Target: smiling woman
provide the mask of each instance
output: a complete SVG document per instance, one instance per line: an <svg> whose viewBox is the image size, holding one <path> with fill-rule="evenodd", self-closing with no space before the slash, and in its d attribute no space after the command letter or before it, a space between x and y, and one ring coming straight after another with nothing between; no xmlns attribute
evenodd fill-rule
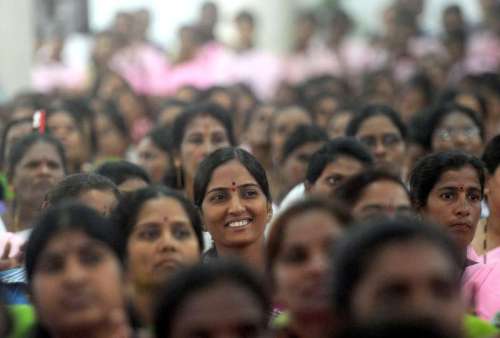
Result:
<svg viewBox="0 0 500 338"><path fill-rule="evenodd" d="M272 216L272 202L267 178L264 170L260 164L250 153L238 148L222 148L211 154L201 163L194 182L194 197L195 203L201 210L204 226L210 233L214 241L214 247L207 253L207 257L226 256L235 256L262 271L264 264L264 232L265 226Z"/></svg>

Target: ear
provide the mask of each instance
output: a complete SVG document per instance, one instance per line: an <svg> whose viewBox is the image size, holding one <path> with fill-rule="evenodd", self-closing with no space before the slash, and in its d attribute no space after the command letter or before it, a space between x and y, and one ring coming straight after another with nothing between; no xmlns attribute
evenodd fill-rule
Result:
<svg viewBox="0 0 500 338"><path fill-rule="evenodd" d="M313 184L306 179L307 180L303 180L305 181L303 182L306 194L310 194L311 190L313 186Z"/></svg>
<svg viewBox="0 0 500 338"><path fill-rule="evenodd" d="M268 202L267 207L267 220L268 222L272 219L273 215L273 210L272 203L270 202Z"/></svg>

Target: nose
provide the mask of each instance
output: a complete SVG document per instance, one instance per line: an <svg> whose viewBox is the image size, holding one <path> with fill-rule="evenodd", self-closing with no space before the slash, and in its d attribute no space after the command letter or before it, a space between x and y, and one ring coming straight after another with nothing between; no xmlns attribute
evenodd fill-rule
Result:
<svg viewBox="0 0 500 338"><path fill-rule="evenodd" d="M465 133L457 133L459 134L455 135L454 142L457 148L459 148L467 144L468 142L467 137L463 134Z"/></svg>
<svg viewBox="0 0 500 338"><path fill-rule="evenodd" d="M160 237L159 244L160 249L162 252L165 251L171 252L176 250L176 246L175 241L173 237L169 231L163 231Z"/></svg>
<svg viewBox="0 0 500 338"><path fill-rule="evenodd" d="M49 163L43 162L39 164L38 171L38 175L41 176L50 176L51 174L51 170L48 164Z"/></svg>
<svg viewBox="0 0 500 338"><path fill-rule="evenodd" d="M328 270L329 266L328 261L328 259L326 255L321 253L317 253L317 254L312 255L311 260L309 266L309 270L312 274L321 276L325 274Z"/></svg>
<svg viewBox="0 0 500 338"><path fill-rule="evenodd" d="M69 286L78 285L85 283L87 273L85 267L82 265L77 257L67 257L66 261L64 273L64 279L65 283Z"/></svg>
<svg viewBox="0 0 500 338"><path fill-rule="evenodd" d="M386 153L386 149L384 145L380 142L377 141L375 145L374 144L373 152L376 157L384 157L385 153Z"/></svg>
<svg viewBox="0 0 500 338"><path fill-rule="evenodd" d="M456 215L462 217L466 217L470 215L470 205L465 194L466 193L462 193L459 197L455 206L455 210L454 210Z"/></svg>
<svg viewBox="0 0 500 338"><path fill-rule="evenodd" d="M244 212L245 209L240 197L237 193L236 191L231 198L229 209L229 213L234 215L238 215Z"/></svg>
<svg viewBox="0 0 500 338"><path fill-rule="evenodd" d="M203 150L203 154L205 157L212 153L215 149L215 147L211 141L208 141L204 143Z"/></svg>

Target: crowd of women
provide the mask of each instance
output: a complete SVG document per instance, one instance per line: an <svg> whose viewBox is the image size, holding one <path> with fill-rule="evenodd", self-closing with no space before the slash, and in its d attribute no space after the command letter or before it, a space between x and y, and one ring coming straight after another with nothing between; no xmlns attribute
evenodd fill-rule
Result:
<svg viewBox="0 0 500 338"><path fill-rule="evenodd" d="M93 82L84 92L59 83L44 93L21 93L3 107L0 165L2 169L0 240L0 337L158 337L192 338L196 337L365 338L370 337L483 338L499 336L500 277L500 1L480 0L485 15L480 27L468 26L458 6L448 6L443 14L444 36L432 38L420 29L418 22L424 1L396 0L384 14L387 32L362 48L348 37L353 21L339 8L332 13L329 40L319 46L314 40L315 18L309 12L298 15L297 43L284 73L274 87L269 87L266 68L246 69L250 77L229 85L188 81L189 75L205 76L213 70L200 61L218 50L214 29L217 9L211 2L204 5L199 22L182 30L185 41L177 63L161 81L175 80L162 95L145 86L160 69L147 55L147 12L119 13L114 28L95 37ZM243 34L239 53L252 51L255 17L243 11L236 20ZM147 68L132 62L131 55L144 55ZM359 49L371 64L356 64ZM481 40L489 49L477 55Z"/></svg>

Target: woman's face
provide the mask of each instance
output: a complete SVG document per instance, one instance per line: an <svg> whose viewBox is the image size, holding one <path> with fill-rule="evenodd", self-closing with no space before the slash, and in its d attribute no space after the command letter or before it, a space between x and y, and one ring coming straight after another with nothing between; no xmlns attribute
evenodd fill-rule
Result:
<svg viewBox="0 0 500 338"><path fill-rule="evenodd" d="M145 169L151 179L155 183L161 183L163 178L168 170L170 169L170 162L167 154L161 149L155 145L151 138L146 136L140 142L137 147L137 153L138 155L137 164Z"/></svg>
<svg viewBox="0 0 500 338"><path fill-rule="evenodd" d="M466 166L462 168L450 170L444 172L434 186L428 196L426 205L420 208L420 212L430 220L444 227L452 236L460 247L465 250L472 240L474 236L475 230L481 214L481 201L482 199L480 182L476 170L470 166Z"/></svg>
<svg viewBox="0 0 500 338"><path fill-rule="evenodd" d="M217 247L239 247L249 245L263 239L264 228L271 215L271 205L256 180L240 162L233 160L220 166L214 170L202 203L202 214L205 226L213 238Z"/></svg>
<svg viewBox="0 0 500 338"><path fill-rule="evenodd" d="M416 320L430 320L444 329L453 333L449 336L458 336L462 327L462 320L464 316L464 305L462 301L460 284L456 269L450 259L443 251L432 244L421 240L413 240L389 243L375 253L361 279L353 289L350 305L350 313L354 322L361 324L379 321Z"/></svg>
<svg viewBox="0 0 500 338"><path fill-rule="evenodd" d="M358 139L369 148L377 164L386 167L392 167L396 166L400 168L403 166L405 158L405 144L402 136L398 128L394 125L390 119L382 115L378 115L367 119L362 123L355 137Z"/></svg>
<svg viewBox="0 0 500 338"><path fill-rule="evenodd" d="M192 224L186 212L180 203L176 199L169 197L158 197L147 201L141 207L137 216L137 220L128 241L127 252L128 261L127 266L129 278L135 286L148 288L160 286L179 268L197 263L200 259L201 250Z"/></svg>
<svg viewBox="0 0 500 338"><path fill-rule="evenodd" d="M411 204L409 196L406 190L398 183L388 180L380 180L372 183L365 188L357 203L354 206L352 210L354 217L361 219L369 219L375 216L385 215L386 216L392 216L411 213Z"/></svg>
<svg viewBox="0 0 500 338"><path fill-rule="evenodd" d="M455 112L447 115L436 128L432 136L432 150L436 152L440 151L455 150L462 150L468 153L476 156L480 156L483 148L483 142L480 134L480 130L471 118L464 114L459 112Z"/></svg>
<svg viewBox="0 0 500 338"><path fill-rule="evenodd" d="M314 184L305 185L309 194L326 197L332 194L337 187L348 178L355 175L364 169L364 165L358 160L349 156L339 156L336 160L326 165Z"/></svg>
<svg viewBox="0 0 500 338"><path fill-rule="evenodd" d="M107 245L90 237L79 231L67 231L54 236L41 253L34 271L32 283L32 293L34 303L40 322L51 331L62 332L73 332L83 330L102 325L112 320L114 314L122 314L125 306L122 272L120 263L116 256Z"/></svg>
<svg viewBox="0 0 500 338"><path fill-rule="evenodd" d="M33 131L32 123L28 121L24 122L16 125L11 128L6 136L5 145L5 149L4 158L8 160L9 153L12 146L14 144L20 140L20 139L29 134Z"/></svg>
<svg viewBox="0 0 500 338"><path fill-rule="evenodd" d="M328 286L327 278L330 265L330 253L335 242L341 237L343 230L341 224L327 212L320 210L309 210L293 217L285 227L282 246L277 256L275 265L272 272L275 284L275 294L277 302L295 315L303 315L328 312L329 307Z"/></svg>
<svg viewBox="0 0 500 338"><path fill-rule="evenodd" d="M75 120L66 112L57 112L50 115L48 119L48 127L53 135L63 144L68 160L68 162L76 164L81 164L88 160L89 152L86 148L87 143Z"/></svg>
<svg viewBox="0 0 500 338"><path fill-rule="evenodd" d="M170 336L178 338L202 337L221 338L227 337L242 338L256 338L265 337L266 325L268 314L264 313L255 296L245 289L229 281L227 282L220 282L207 288L197 291L186 298L182 303L172 322L173 325Z"/></svg>
<svg viewBox="0 0 500 338"><path fill-rule="evenodd" d="M26 152L24 156L18 163L14 169L14 174L10 182L16 195L16 200L25 203L33 203L40 206L47 192L59 182L65 176L62 160L54 145L48 143L40 142L32 145L30 149Z"/></svg>
<svg viewBox="0 0 500 338"><path fill-rule="evenodd" d="M283 146L286 140L295 130L299 125L311 125L313 121L306 111L298 108L291 108L280 112L275 119L273 124L271 127L271 135L270 139L272 156L275 162L279 163L281 156Z"/></svg>
<svg viewBox="0 0 500 338"><path fill-rule="evenodd" d="M201 161L212 152L220 148L230 146L227 130L225 128L219 121L207 115L194 118L187 126L181 143L180 152L180 157L184 173L189 177L194 178L197 169Z"/></svg>
<svg viewBox="0 0 500 338"><path fill-rule="evenodd" d="M273 106L265 105L260 107L256 110L252 119L249 126L246 137L249 144L256 147L269 145L269 126L272 115L275 110Z"/></svg>
<svg viewBox="0 0 500 338"><path fill-rule="evenodd" d="M112 157L123 158L127 149L128 145L126 138L122 135L118 129L109 119L106 115L102 114L98 114L95 119L95 124L97 140L98 150L98 155L101 157Z"/></svg>

